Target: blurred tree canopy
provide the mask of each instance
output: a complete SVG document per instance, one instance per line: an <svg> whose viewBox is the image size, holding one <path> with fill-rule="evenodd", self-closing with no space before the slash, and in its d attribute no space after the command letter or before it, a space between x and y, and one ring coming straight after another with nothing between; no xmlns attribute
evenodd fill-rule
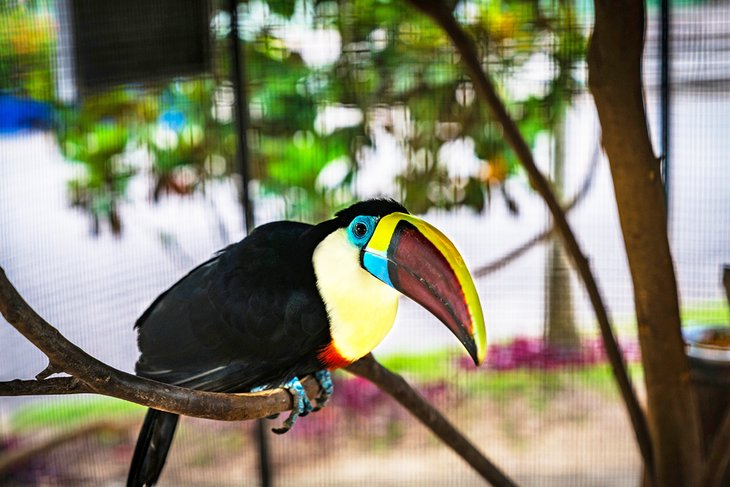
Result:
<svg viewBox="0 0 730 487"><path fill-rule="evenodd" d="M273 198L285 217L314 221L330 215L333 209L365 196L384 195L401 199L410 210L420 214L432 208L468 207L480 212L486 208L495 189L506 198L510 209L518 211L503 183L517 172L517 160L504 142L499 125L492 122L459 65L459 57L439 26L397 0L253 0L239 4L240 39L243 49L249 113L249 150L255 198ZM223 1L212 4L211 39L215 56L211 75L175 79L143 86L120 86L60 107L56 133L64 156L84 168L69 185L70 200L91 214L98 232L100 219L109 221L114 232L122 230L117 207L124 198L127 181L143 172L151 176L151 194L155 199L169 193L185 195L204 188L206 180L230 176L235 170L234 94L230 78L230 16ZM485 64L528 142L534 145L539 135L548 132L561 119L571 94L582 87L576 72L584 58L586 41L572 2L527 0L464 0L453 4L458 21L475 37ZM0 25L27 24L44 33L30 41L38 58L29 62L44 73L39 77L14 65L30 49L12 35L26 27L0 29L0 60L0 80L11 79L12 88L45 100L52 89L51 57L56 31L50 21L46 2L18 2L14 8L2 10Z"/></svg>
<svg viewBox="0 0 730 487"><path fill-rule="evenodd" d="M394 181L383 181L381 188L391 188L410 210L421 214L433 207L467 206L482 212L494 187L504 189L503 182L517 171L517 161L502 138L500 127L492 123L482 104L476 102L471 84L460 68L458 57L442 30L424 16L409 10L401 1L345 0L308 2L254 1L242 5L242 23L250 92L252 145L256 174L265 191L286 197L306 216L322 199L336 206L361 196L357 182L358 173L368 162L368 149L386 134L393 138L405 162L386 161L397 168ZM585 40L571 2L509 1L462 2L455 6L457 17L477 39L485 62L510 105L513 115L531 145L560 118L571 95L580 86L573 73L585 52ZM355 112L343 122L330 121L345 109ZM317 177L334 173L337 178Z"/></svg>
<svg viewBox="0 0 730 487"><path fill-rule="evenodd" d="M46 2L10 2L0 11L0 94L11 94L25 96L38 100L49 101L53 99L53 55L55 44L54 20Z"/></svg>

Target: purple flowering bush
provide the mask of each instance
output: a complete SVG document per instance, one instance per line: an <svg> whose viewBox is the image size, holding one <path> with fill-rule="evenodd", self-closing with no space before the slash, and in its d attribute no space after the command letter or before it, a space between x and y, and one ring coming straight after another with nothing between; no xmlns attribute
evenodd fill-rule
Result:
<svg viewBox="0 0 730 487"><path fill-rule="evenodd" d="M470 377L494 377L497 382L502 374L512 371L526 371L569 372L573 369L586 369L592 366L607 363L606 355L601 338L584 339L578 349L567 349L551 346L540 338L521 337L507 343L494 344L489 347L486 363L477 369L470 358L460 353L455 360L450 354L436 354L432 357L408 359L402 358L395 362L395 367L387 362L396 372L404 373L420 394L438 408L443 409L462 398L464 393L470 389L471 381L456 383L449 379L450 374L466 369L479 376ZM346 428L353 434L366 430L394 440L398 439L398 426L408 414L374 385L362 378L341 374L335 380L335 393L327 407L297 424L290 434L302 438L313 438L340 428ZM636 341L623 341L620 345L629 364L639 362L641 355ZM494 384L495 389L504 390L505 384ZM526 386L520 378L514 387Z"/></svg>
<svg viewBox="0 0 730 487"><path fill-rule="evenodd" d="M483 368L487 370L493 370L504 371L520 369L549 370L569 367L594 365L607 362L605 349L601 338L591 338L582 341L581 346L577 349L568 349L551 346L540 338L532 338L520 337L508 343L491 345L488 350L486 362ZM637 341L626 341L619 344L628 363L634 363L640 361L640 351ZM459 369L476 370L469 357L463 357L458 360Z"/></svg>

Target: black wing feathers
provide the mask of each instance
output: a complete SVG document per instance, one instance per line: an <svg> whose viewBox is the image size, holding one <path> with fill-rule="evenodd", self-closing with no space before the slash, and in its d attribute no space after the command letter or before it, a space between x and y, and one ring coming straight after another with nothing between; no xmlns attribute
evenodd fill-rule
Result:
<svg viewBox="0 0 730 487"><path fill-rule="evenodd" d="M312 226L293 222L278 222L259 227L246 239L225 249L212 259L197 267L156 300L138 321L141 356L137 364L137 374L157 380L212 391L245 391L256 385L270 384L288 379L293 373L308 374L321 367L315 353L329 342L329 331L326 310L317 291L311 261L312 249L299 238Z"/></svg>

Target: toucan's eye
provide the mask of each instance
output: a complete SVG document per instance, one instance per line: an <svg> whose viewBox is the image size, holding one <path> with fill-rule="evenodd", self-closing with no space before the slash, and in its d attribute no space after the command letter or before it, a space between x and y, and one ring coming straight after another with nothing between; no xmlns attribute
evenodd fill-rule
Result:
<svg viewBox="0 0 730 487"><path fill-rule="evenodd" d="M363 247L368 242L374 231L377 219L371 216L358 216L349 224L348 231L349 237L352 243L359 247Z"/></svg>
<svg viewBox="0 0 730 487"><path fill-rule="evenodd" d="M361 238L365 236L367 232L367 227L364 223L360 222L355 223L355 224L353 228L353 232L356 237Z"/></svg>

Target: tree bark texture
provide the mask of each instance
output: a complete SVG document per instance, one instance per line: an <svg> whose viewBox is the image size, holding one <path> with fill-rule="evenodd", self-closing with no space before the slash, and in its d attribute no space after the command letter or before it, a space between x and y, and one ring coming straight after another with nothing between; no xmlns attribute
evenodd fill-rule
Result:
<svg viewBox="0 0 730 487"><path fill-rule="evenodd" d="M233 421L260 418L293 409L292 395L280 388L254 393L234 394L205 392L170 385L138 377L113 368L89 355L68 340L55 328L40 317L25 301L10 282L0 266L0 312L7 321L49 358L49 366L36 376L36 380L14 380L0 383L0 396L96 393L125 400L156 409L173 413L210 419ZM517 485L486 457L437 410L417 393L403 378L386 370L370 354L347 367L348 371L372 381L384 392L392 396L478 472L485 480L495 486L509 487ZM319 395L319 385L310 376L302 381L308 397ZM71 377L47 378L54 373L68 373Z"/></svg>
<svg viewBox="0 0 730 487"><path fill-rule="evenodd" d="M602 142L610 163L619 216L633 284L639 336L648 398L648 418L654 451L655 475L653 480L657 486L697 486L701 462L701 443L697 409L682 338L676 282L667 233L666 212L659 162L654 155L648 130L642 89L641 64L645 24L643 3L635 0L595 0L595 27L588 53L589 85L594 97L603 133Z"/></svg>

